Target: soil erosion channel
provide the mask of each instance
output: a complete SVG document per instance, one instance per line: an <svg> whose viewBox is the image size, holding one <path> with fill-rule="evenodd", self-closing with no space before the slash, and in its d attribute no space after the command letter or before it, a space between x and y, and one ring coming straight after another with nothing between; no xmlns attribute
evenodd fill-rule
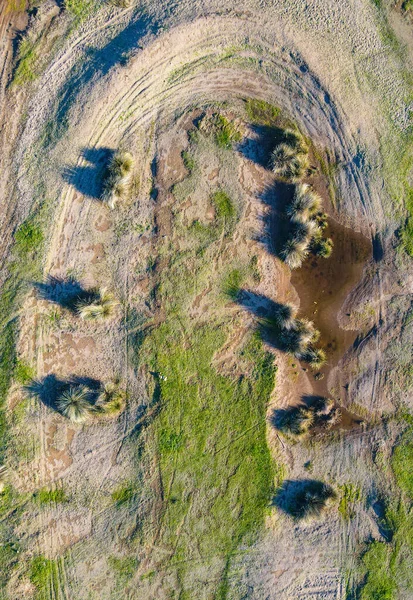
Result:
<svg viewBox="0 0 413 600"><path fill-rule="evenodd" d="M372 243L364 235L342 225L329 216L328 236L334 241L334 249L330 258L326 259L319 257L311 256L300 269L292 272L291 281L300 299L300 314L312 320L321 334L320 341L327 354L327 363L320 371L322 378L310 378L314 396L329 396L328 385L328 377L331 371L354 342L359 332L353 329L345 329L340 326L338 316L346 297L361 279L363 268L372 255ZM347 416L343 414L344 422Z"/></svg>

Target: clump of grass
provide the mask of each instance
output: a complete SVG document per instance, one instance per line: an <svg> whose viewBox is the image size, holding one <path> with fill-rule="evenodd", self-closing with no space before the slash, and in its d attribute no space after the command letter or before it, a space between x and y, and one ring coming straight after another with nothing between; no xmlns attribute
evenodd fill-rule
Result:
<svg viewBox="0 0 413 600"><path fill-rule="evenodd" d="M132 174L134 163L133 157L129 152L117 151L113 156L109 164L107 176L104 183L102 199L111 209L115 208L118 202L126 199L129 193L132 180Z"/></svg>
<svg viewBox="0 0 413 600"><path fill-rule="evenodd" d="M285 410L279 416L277 423L277 429L282 433L288 436L292 436L300 438L307 434L314 424L315 417L314 412L307 407L303 405Z"/></svg>
<svg viewBox="0 0 413 600"><path fill-rule="evenodd" d="M50 490L45 488L38 491L35 495L36 500L41 504L62 503L67 502L68 499L64 490L60 488L58 489Z"/></svg>
<svg viewBox="0 0 413 600"><path fill-rule="evenodd" d="M334 502L337 496L335 491L329 485L319 481L309 480L296 487L294 493L290 493L286 505L286 510L293 518L298 520L319 518L325 510L328 507Z"/></svg>
<svg viewBox="0 0 413 600"><path fill-rule="evenodd" d="M126 401L126 392L119 387L119 382L115 380L104 384L95 404L95 410L99 413L111 416L117 415L124 409Z"/></svg>
<svg viewBox="0 0 413 600"><path fill-rule="evenodd" d="M16 252L20 255L25 255L37 251L42 244L44 237L41 227L35 222L33 218L30 217L21 224L14 234L15 246Z"/></svg>
<svg viewBox="0 0 413 600"><path fill-rule="evenodd" d="M308 245L306 241L302 242L297 242L297 240L289 239L280 253L282 260L286 263L289 268L293 270L301 267L308 255Z"/></svg>
<svg viewBox="0 0 413 600"><path fill-rule="evenodd" d="M315 255L327 258L332 254L333 243L330 238L324 239L321 231L327 227L327 215L321 211L322 203L320 196L306 184L298 184L295 188L293 199L286 209L286 213L290 218L290 229L288 238L280 254L281 259L292 269L300 268L310 251Z"/></svg>
<svg viewBox="0 0 413 600"><path fill-rule="evenodd" d="M194 170L195 166L195 161L193 157L187 150L183 150L181 154L185 168L191 173Z"/></svg>
<svg viewBox="0 0 413 600"><path fill-rule="evenodd" d="M64 5L66 10L74 19L76 23L79 23L86 19L93 11L96 5L95 0L65 0Z"/></svg>
<svg viewBox="0 0 413 600"><path fill-rule="evenodd" d="M305 221L319 212L322 205L322 201L319 195L307 184L298 184L295 188L293 199L286 209L286 213L291 217L298 217Z"/></svg>
<svg viewBox="0 0 413 600"><path fill-rule="evenodd" d="M247 99L245 106L247 115L250 122L256 124L266 125L268 126L273 125L280 113L280 109L262 100L256 99Z"/></svg>
<svg viewBox="0 0 413 600"><path fill-rule="evenodd" d="M300 180L307 173L309 166L308 149L302 137L296 132L289 130L284 130L284 139L276 145L271 154L270 162L270 166L275 175L289 182L295 182Z"/></svg>
<svg viewBox="0 0 413 600"><path fill-rule="evenodd" d="M59 398L56 403L57 408L60 413L74 423L84 423L90 418L93 411L93 408L90 402L90 393L87 387L83 386L71 386L69 389L64 391Z"/></svg>
<svg viewBox="0 0 413 600"><path fill-rule="evenodd" d="M216 217L219 220L230 220L236 217L236 210L234 205L230 197L222 190L219 190L211 195L211 201L214 207L215 207Z"/></svg>
<svg viewBox="0 0 413 600"><path fill-rule="evenodd" d="M243 282L246 275L239 269L233 269L227 273L224 279L222 287L224 294L234 301L237 299Z"/></svg>
<svg viewBox="0 0 413 600"><path fill-rule="evenodd" d="M105 319L113 315L115 309L119 303L115 300L113 296L106 288L102 288L88 298L82 300L77 303L76 308L77 313L83 320L94 320Z"/></svg>
<svg viewBox="0 0 413 600"><path fill-rule="evenodd" d="M319 348L314 348L310 346L301 352L298 352L296 356L300 359L308 363L313 370L318 370L324 366L327 360L327 357L325 351Z"/></svg>
<svg viewBox="0 0 413 600"><path fill-rule="evenodd" d="M327 238L325 239L320 236L315 236L312 241L310 247L312 253L323 258L328 258L331 256L333 248L333 242L331 238Z"/></svg>
<svg viewBox="0 0 413 600"><path fill-rule="evenodd" d="M271 320L281 329L290 330L294 328L296 321L295 316L296 318L297 309L294 305L290 304L278 304L272 312L271 316Z"/></svg>
<svg viewBox="0 0 413 600"><path fill-rule="evenodd" d="M35 369L27 363L20 359L17 359L14 371L14 378L16 382L22 385L26 385L35 378Z"/></svg>
<svg viewBox="0 0 413 600"><path fill-rule="evenodd" d="M226 117L220 114L215 114L211 116L205 116L201 121L199 125L200 130L204 132L208 135L213 134L216 144L221 148L225 148L227 149L232 148L232 145L241 141L242 136L238 126Z"/></svg>

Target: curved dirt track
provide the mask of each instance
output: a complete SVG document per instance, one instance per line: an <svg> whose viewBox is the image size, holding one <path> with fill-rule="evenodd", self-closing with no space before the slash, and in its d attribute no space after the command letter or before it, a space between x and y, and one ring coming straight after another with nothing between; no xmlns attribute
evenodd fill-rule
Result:
<svg viewBox="0 0 413 600"><path fill-rule="evenodd" d="M313 13L298 2L245 4L235 12L211 1L201 8L189 0L170 7L151 6L146 15L142 9L106 9L73 33L33 87L27 106L27 117L17 137L13 214L21 221L28 216L33 200L44 194L52 201L52 215L47 232L47 254L42 267L44 278L74 276L86 286L111 284L122 302L115 320L107 326L79 324L70 316L53 326L50 306L31 291L20 312L19 353L36 366L37 377L77 375L99 379L120 375L137 402L116 421L84 429L68 426L45 406L31 402L31 431L41 444L34 462L20 462L13 479L18 490L26 492L45 486L66 486L78 500L73 510L64 505L30 509L18 534L27 541L27 555L41 554L59 561L59 583L55 598L147 598L167 598L165 586L176 578L173 565L158 579L145 578L149 565L142 563L126 592L115 589L107 575L105 558L120 549L122 539L136 530L140 519L150 521L152 497L144 497L137 515L110 511L109 500L113 489L137 469L130 441L147 421L149 401L142 375L129 365L130 333L126 328L127 308L139 298L138 307L147 312L135 266L149 257L152 243L130 234L122 237L123 218L140 223L152 217L157 207L150 194L154 159L179 118L193 109L223 103L239 109L247 98L262 99L280 108L335 166L336 204L331 211L342 222L388 245L397 225L380 177L366 166L379 163L378 143L386 117L370 109L379 104L380 94L365 97L366 82L360 78L360 64L365 58L371 73L377 74L376 58L383 48L368 3L360 5L355 33L347 30L354 8L353 3L317 3ZM259 598L346 598L344 570L352 566L359 541L381 535L372 507L362 507L350 523L335 516L325 523L297 525L268 516L265 531L250 551L235 555L228 576L230 587L228 598ZM367 488L382 477L372 461L371 448L378 444L383 433L380 427L350 433L325 450L318 469L341 484L350 479L357 464L357 482ZM132 204L115 216L98 200L107 149L132 148L136 159L137 190ZM387 343L379 331L372 342L357 350L345 366L350 372L356 359L361 365L353 401L375 410L381 400L382 347ZM388 263L385 259L367 285L372 288L352 302L357 309L366 301L375 301L375 321L386 325L387 302L391 294ZM268 436L274 457L288 465L288 478L303 477L303 463L315 460L314 449L288 448L269 431ZM260 257L268 272L263 285L274 295L288 287L288 280L273 258ZM403 87L392 58L384 60L382 93L387 101ZM288 403L287 368L281 360L272 408ZM30 597L30 586L15 573L9 586L10 598ZM402 108L394 101L391 119L402 129ZM57 132L52 143L44 143L45 126L52 124ZM337 24L336 39L330 39L326 31L332 21ZM258 223L260 210L251 193L250 202ZM162 549L147 546L147 556L160 556ZM198 566L194 565L194 579L206 577ZM149 465L141 465L142 478L149 477ZM350 60L360 37L358 60ZM12 405L21 392L14 389L11 395ZM214 592L205 584L205 599ZM411 293L409 279L402 295Z"/></svg>

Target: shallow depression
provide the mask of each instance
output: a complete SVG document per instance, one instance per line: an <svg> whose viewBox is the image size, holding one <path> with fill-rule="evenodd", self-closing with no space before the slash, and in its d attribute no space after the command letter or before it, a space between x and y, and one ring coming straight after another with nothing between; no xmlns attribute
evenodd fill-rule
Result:
<svg viewBox="0 0 413 600"><path fill-rule="evenodd" d="M333 218L329 216L329 226L326 232L327 236L332 238L334 245L333 253L329 259L311 256L300 269L292 272L291 281L300 299L300 314L304 317L311 319L321 334L320 344L327 353L327 364L319 371L325 376L318 380L311 376L311 382L314 396L328 396L328 376L330 372L337 364L356 339L359 331L341 328L338 320L338 316L345 300L348 295L361 279L363 268L372 255L372 242L362 234L342 225Z"/></svg>

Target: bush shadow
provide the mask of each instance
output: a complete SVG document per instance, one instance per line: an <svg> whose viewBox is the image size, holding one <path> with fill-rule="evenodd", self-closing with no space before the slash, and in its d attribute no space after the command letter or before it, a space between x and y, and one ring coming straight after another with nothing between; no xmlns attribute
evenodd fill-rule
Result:
<svg viewBox="0 0 413 600"><path fill-rule="evenodd" d="M68 166L64 168L62 175L63 179L83 195L96 200L100 200L103 193L105 179L108 171L108 165L115 151L107 147L100 148L83 148L81 155L89 164L85 166Z"/></svg>
<svg viewBox="0 0 413 600"><path fill-rule="evenodd" d="M38 295L41 299L46 300L72 312L76 312L77 304L81 301L93 301L97 294L96 290L86 290L77 280L70 278L62 278L54 277L49 275L45 282L33 282L33 286L37 291Z"/></svg>

